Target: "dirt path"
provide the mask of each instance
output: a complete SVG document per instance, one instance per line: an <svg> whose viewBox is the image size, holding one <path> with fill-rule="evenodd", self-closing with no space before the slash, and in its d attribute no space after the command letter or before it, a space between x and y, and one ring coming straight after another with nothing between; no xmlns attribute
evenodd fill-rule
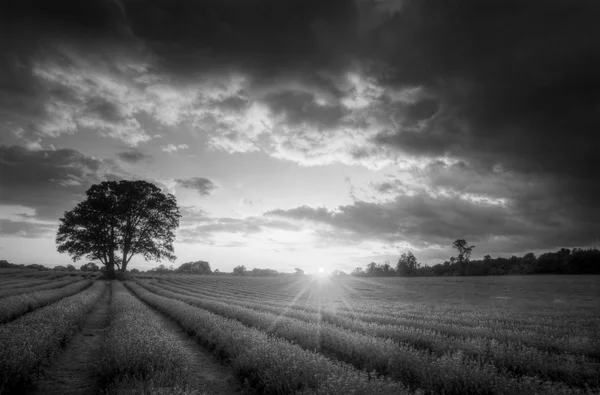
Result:
<svg viewBox="0 0 600 395"><path fill-rule="evenodd" d="M112 289L108 285L103 294L87 317L80 331L74 336L65 349L46 370L41 379L36 382L35 387L26 393L31 394L58 395L83 394L96 394L98 390L98 378L95 373L95 363L100 357L104 331L108 326Z"/></svg>
<svg viewBox="0 0 600 395"><path fill-rule="evenodd" d="M156 316L159 321L164 326L165 330L171 332L180 343L186 349L190 351L191 356L193 376L195 379L194 388L198 389L202 394L211 395L225 395L242 394L243 392L239 383L231 371L231 370L219 363L211 353L201 346L190 336L174 321L167 316L151 307L146 304Z"/></svg>

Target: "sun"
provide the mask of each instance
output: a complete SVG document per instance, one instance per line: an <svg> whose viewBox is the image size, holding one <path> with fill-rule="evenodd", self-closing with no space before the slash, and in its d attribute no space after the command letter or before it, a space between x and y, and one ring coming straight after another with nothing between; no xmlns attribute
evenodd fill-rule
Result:
<svg viewBox="0 0 600 395"><path fill-rule="evenodd" d="M325 271L326 270L322 267L319 267L316 273L316 276L323 279L327 277L328 277L329 273Z"/></svg>

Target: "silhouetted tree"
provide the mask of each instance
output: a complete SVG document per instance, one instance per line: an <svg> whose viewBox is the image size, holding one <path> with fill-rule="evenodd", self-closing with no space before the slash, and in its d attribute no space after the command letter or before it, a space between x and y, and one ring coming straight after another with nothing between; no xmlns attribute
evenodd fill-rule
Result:
<svg viewBox="0 0 600 395"><path fill-rule="evenodd" d="M247 270L245 266L246 265L238 265L240 266L236 266L233 270L233 274L240 275L245 275Z"/></svg>
<svg viewBox="0 0 600 395"><path fill-rule="evenodd" d="M49 269L40 264L32 264L24 266L27 268L39 270L47 270Z"/></svg>
<svg viewBox="0 0 600 395"><path fill-rule="evenodd" d="M150 269L148 272L154 273L161 274L173 273L174 271L173 266L167 267L163 264L158 265L160 266Z"/></svg>
<svg viewBox="0 0 600 395"><path fill-rule="evenodd" d="M383 276L394 276L395 274L395 272L394 267L393 269L388 261L386 261L381 267L381 271Z"/></svg>
<svg viewBox="0 0 600 395"><path fill-rule="evenodd" d="M341 270L335 269L331 274L331 276L347 276L349 275L345 272Z"/></svg>
<svg viewBox="0 0 600 395"><path fill-rule="evenodd" d="M456 259L458 266L458 275L463 276L466 274L466 267L473 249L476 246L468 246L467 242L463 239L458 239L453 243L452 247L458 250L458 255Z"/></svg>
<svg viewBox="0 0 600 395"><path fill-rule="evenodd" d="M196 261L194 262L187 262L180 265L175 271L179 273L198 274L211 274L212 272L211 268L209 263L205 261Z"/></svg>
<svg viewBox="0 0 600 395"><path fill-rule="evenodd" d="M412 252L408 251L407 253L402 254L397 264L396 269L396 276L410 276L415 275L418 267L418 263L416 258Z"/></svg>
<svg viewBox="0 0 600 395"><path fill-rule="evenodd" d="M529 274L533 272L535 267L535 263L537 259L535 253L531 252L526 254L521 258L521 266L520 270L521 269L519 274Z"/></svg>
<svg viewBox="0 0 600 395"><path fill-rule="evenodd" d="M250 271L245 271L246 275L248 275L258 277L260 276L265 277L272 276L276 276L279 274L277 270L271 269L265 268L267 269L255 268L254 268Z"/></svg>
<svg viewBox="0 0 600 395"><path fill-rule="evenodd" d="M303 270L299 268L295 268L294 271L295 269L295 275L302 276L300 275L304 275L304 270Z"/></svg>
<svg viewBox="0 0 600 395"><path fill-rule="evenodd" d="M365 271L367 276L373 276L373 277L377 275L377 263L373 262L372 262L368 264Z"/></svg>
<svg viewBox="0 0 600 395"><path fill-rule="evenodd" d="M82 257L100 261L106 269L106 274L110 279L115 277L115 266L124 272L132 256L138 254L142 255L146 260L154 259L159 261L165 258L172 261L176 258L173 252L174 231L179 225L180 216L174 195L164 194L154 185L145 181L124 181L108 181L93 185L86 193L86 200L78 204L73 210L65 212L60 224L56 239L58 252L67 252L75 262Z"/></svg>

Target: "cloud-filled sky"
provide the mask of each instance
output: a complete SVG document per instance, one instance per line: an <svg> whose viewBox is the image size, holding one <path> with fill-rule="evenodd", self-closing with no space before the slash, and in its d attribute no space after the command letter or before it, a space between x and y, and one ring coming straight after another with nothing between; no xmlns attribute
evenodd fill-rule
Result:
<svg viewBox="0 0 600 395"><path fill-rule="evenodd" d="M460 237L475 245L474 256L500 256L595 245L600 235L600 50L598 46L600 3L585 0L523 1L507 2L403 0L297 0L117 1L3 1L0 15L0 257L16 263L67 264L70 257L57 253L54 241L59 217L81 200L89 186L105 180L145 179L176 195L183 216L175 244L176 264L203 259L225 272L238 265L291 271L298 266L309 272L319 268L348 270L373 262L393 261L410 248L421 262L435 264L452 256L451 243ZM131 266L147 270L157 264L134 258Z"/></svg>

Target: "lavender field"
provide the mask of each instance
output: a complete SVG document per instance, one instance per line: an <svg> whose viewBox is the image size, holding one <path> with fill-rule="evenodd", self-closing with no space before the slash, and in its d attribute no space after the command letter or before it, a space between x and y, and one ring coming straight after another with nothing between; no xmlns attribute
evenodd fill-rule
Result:
<svg viewBox="0 0 600 395"><path fill-rule="evenodd" d="M143 275L124 282L83 279L77 276L28 275L23 271L6 271L2 277L0 340L2 339L0 393L79 393L158 393L181 394L222 393L315 394L597 394L600 387L600 362L598 278L592 276L548 276L485 278L402 278L382 279L318 276L285 276L258 278L224 275Z"/></svg>

